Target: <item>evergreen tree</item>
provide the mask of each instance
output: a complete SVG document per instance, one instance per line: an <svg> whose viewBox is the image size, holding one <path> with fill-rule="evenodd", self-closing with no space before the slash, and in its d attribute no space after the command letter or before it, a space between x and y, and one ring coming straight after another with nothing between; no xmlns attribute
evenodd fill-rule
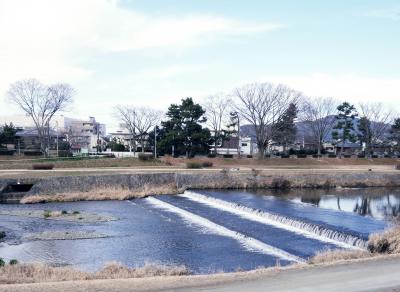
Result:
<svg viewBox="0 0 400 292"><path fill-rule="evenodd" d="M273 126L272 132L274 133L273 137L274 141L278 143L283 146L284 153L287 149L287 146L294 143L295 141L297 129L296 130L295 119L296 119L298 110L295 104L291 103L287 109L279 118L277 122Z"/></svg>
<svg viewBox="0 0 400 292"><path fill-rule="evenodd" d="M162 122L162 127L157 134L158 138L158 149L160 154L165 153L170 153L174 155L185 155L189 157L193 156L197 153L208 153L210 142L211 144L211 136L210 132L207 128L203 128L201 124L205 123L206 119L204 116L205 111L199 104L195 104L191 98L185 98L180 105L173 104L170 106L166 115L168 119ZM154 132L149 134L154 137Z"/></svg>
<svg viewBox="0 0 400 292"><path fill-rule="evenodd" d="M337 121L333 129L332 136L333 138L341 143L340 157L342 157L344 146L346 141L355 142L357 137L354 133L355 129L354 128L354 121L358 114L354 106L347 102L343 102L342 104L337 107L338 112L335 117Z"/></svg>
<svg viewBox="0 0 400 292"><path fill-rule="evenodd" d="M371 124L370 120L368 118L364 117L363 117L359 119L358 126L358 138L361 143L365 143L366 147L365 152L369 154L373 154L371 152L370 146L372 143Z"/></svg>
<svg viewBox="0 0 400 292"><path fill-rule="evenodd" d="M394 123L391 127L391 139L394 143L395 144L394 148L398 151L400 151L400 118L396 118L398 119L395 119Z"/></svg>
<svg viewBox="0 0 400 292"><path fill-rule="evenodd" d="M0 145L5 144L15 144L16 138L16 134L18 130L12 123L8 124L5 124L2 128L1 132L0 133Z"/></svg>

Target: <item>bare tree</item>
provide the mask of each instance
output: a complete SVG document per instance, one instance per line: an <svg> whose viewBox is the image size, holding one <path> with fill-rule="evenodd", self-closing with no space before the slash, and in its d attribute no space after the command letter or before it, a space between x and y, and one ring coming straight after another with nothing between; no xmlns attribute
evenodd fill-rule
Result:
<svg viewBox="0 0 400 292"><path fill-rule="evenodd" d="M223 94L219 93L214 95L208 96L205 100L203 104L205 111L205 115L207 119L207 126L211 129L214 140L214 152L217 153L217 147L218 143L222 143L222 141L225 135L224 128L228 125L229 121L230 106L232 102L230 98Z"/></svg>
<svg viewBox="0 0 400 292"><path fill-rule="evenodd" d="M334 115L336 114L337 106L338 102L332 98L326 97L321 97L317 98L309 99L303 102L301 111L300 120L302 120L310 131L314 140L317 145L318 155L322 154L321 153L323 143L327 136L331 133L336 122Z"/></svg>
<svg viewBox="0 0 400 292"><path fill-rule="evenodd" d="M116 115L122 122L125 128L129 131L130 137L130 148L136 153L136 140L138 140L142 148L142 152L144 152L145 144L146 139L149 131L159 123L162 117L162 112L151 108L145 107L126 106L118 105L115 109Z"/></svg>
<svg viewBox="0 0 400 292"><path fill-rule="evenodd" d="M281 117L288 108L290 104L297 104L302 96L300 92L293 90L288 87L281 84L277 85L269 83L254 83L238 88L234 91L234 95L237 99L235 106L235 108L239 115L250 123L255 128L256 141L260 158L264 158L264 154L269 147L272 137L274 137L274 132L279 131L279 127L275 126L280 117Z"/></svg>
<svg viewBox="0 0 400 292"><path fill-rule="evenodd" d="M362 131L365 138L363 139L366 144L366 151L372 153L374 152L374 147L379 144L382 144L386 139L385 135L390 131L391 125L394 119L394 112L390 109L386 108L382 103L377 102L375 103L360 103L361 116L359 128Z"/></svg>
<svg viewBox="0 0 400 292"><path fill-rule="evenodd" d="M27 79L13 83L10 87L8 94L9 100L19 106L33 121L37 130L42 152L47 156L50 144L49 132L51 120L55 114L64 110L71 104L73 100L74 90L70 85L62 83L47 86L35 79Z"/></svg>

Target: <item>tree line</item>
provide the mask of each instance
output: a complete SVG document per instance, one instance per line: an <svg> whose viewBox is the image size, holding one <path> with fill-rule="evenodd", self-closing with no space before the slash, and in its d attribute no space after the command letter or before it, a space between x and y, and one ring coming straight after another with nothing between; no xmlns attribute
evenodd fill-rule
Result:
<svg viewBox="0 0 400 292"><path fill-rule="evenodd" d="M183 98L179 104L171 104L166 113L147 107L139 107L131 105L119 105L114 108L114 115L129 134L128 148L132 151L137 151L139 145L144 152L156 144L159 154L185 155L189 157L198 154L207 154L210 150L216 153L218 147L231 137L240 135L241 125L250 125L254 131L254 136L260 159L270 152L272 143L281 145L285 152L296 141L296 122L301 122L307 130L318 154L322 152L324 143L330 135L334 142L341 147L341 154L347 142L359 142L364 144L366 153L371 154L377 146L388 143L399 152L400 138L400 120L395 113L380 103L360 103L357 108L348 102L340 103L332 97L309 98L300 92L284 85L265 82L248 84L237 88L228 94L218 93L205 98L202 103L196 103L191 97ZM42 151L47 154L49 146L49 125L55 114L61 112L71 105L75 91L70 85L63 83L45 85L35 79L29 79L16 82L10 86L7 98L31 118L37 130Z"/></svg>

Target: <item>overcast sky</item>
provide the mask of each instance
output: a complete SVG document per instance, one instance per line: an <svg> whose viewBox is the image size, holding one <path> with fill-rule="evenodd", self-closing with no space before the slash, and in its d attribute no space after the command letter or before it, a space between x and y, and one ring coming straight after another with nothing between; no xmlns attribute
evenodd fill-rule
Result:
<svg viewBox="0 0 400 292"><path fill-rule="evenodd" d="M246 83L258 81L281 82L301 91L307 96L331 96L356 103L362 100L381 101L400 111L400 1L339 0L334 1L266 0L113 0L0 0L0 107L0 115L18 113L18 109L6 102L5 96L10 83L21 79L34 77L45 83L68 82L76 89L74 108L66 115L76 117L94 116L113 130L117 124L112 114L112 107L116 104L146 105L165 110L170 104L190 95L198 101L212 93L230 90Z"/></svg>

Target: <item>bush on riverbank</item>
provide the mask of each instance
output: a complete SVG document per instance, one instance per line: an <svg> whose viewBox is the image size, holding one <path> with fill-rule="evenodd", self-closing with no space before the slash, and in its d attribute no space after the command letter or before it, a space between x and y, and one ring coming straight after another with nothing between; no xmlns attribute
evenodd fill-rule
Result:
<svg viewBox="0 0 400 292"><path fill-rule="evenodd" d="M355 251L351 250L340 250L342 249L323 251L318 253L309 260L309 264L314 264L331 263L337 261L356 259L366 258L370 258L376 256L387 254L400 254L400 226L396 225L396 226L388 230L381 233L372 234L369 239L367 245L367 250L359 250Z"/></svg>
<svg viewBox="0 0 400 292"><path fill-rule="evenodd" d="M54 168L54 164L43 163L41 164L33 164L32 167L33 170L52 170Z"/></svg>
<svg viewBox="0 0 400 292"><path fill-rule="evenodd" d="M148 264L140 268L129 268L118 263L111 263L105 265L99 272L83 272L70 267L54 267L43 264L23 264L5 265L0 268L0 284L11 284L30 283L47 282L70 281L83 280L106 279L138 278L160 276L172 276L189 275L190 271L183 265L177 266L172 266Z"/></svg>
<svg viewBox="0 0 400 292"><path fill-rule="evenodd" d="M368 250L372 253L377 253L396 254L400 253L400 226L397 226L382 233L380 233L371 235L368 244Z"/></svg>
<svg viewBox="0 0 400 292"><path fill-rule="evenodd" d="M154 155L153 154L143 153L139 153L138 155L138 159L142 161L149 161L154 159Z"/></svg>
<svg viewBox="0 0 400 292"><path fill-rule="evenodd" d="M191 169L198 169L202 168L202 163L195 161L190 161L186 162L186 168Z"/></svg>
<svg viewBox="0 0 400 292"><path fill-rule="evenodd" d="M209 168L207 167L212 167L213 166L213 162L209 161L203 161L202 163L202 167Z"/></svg>

